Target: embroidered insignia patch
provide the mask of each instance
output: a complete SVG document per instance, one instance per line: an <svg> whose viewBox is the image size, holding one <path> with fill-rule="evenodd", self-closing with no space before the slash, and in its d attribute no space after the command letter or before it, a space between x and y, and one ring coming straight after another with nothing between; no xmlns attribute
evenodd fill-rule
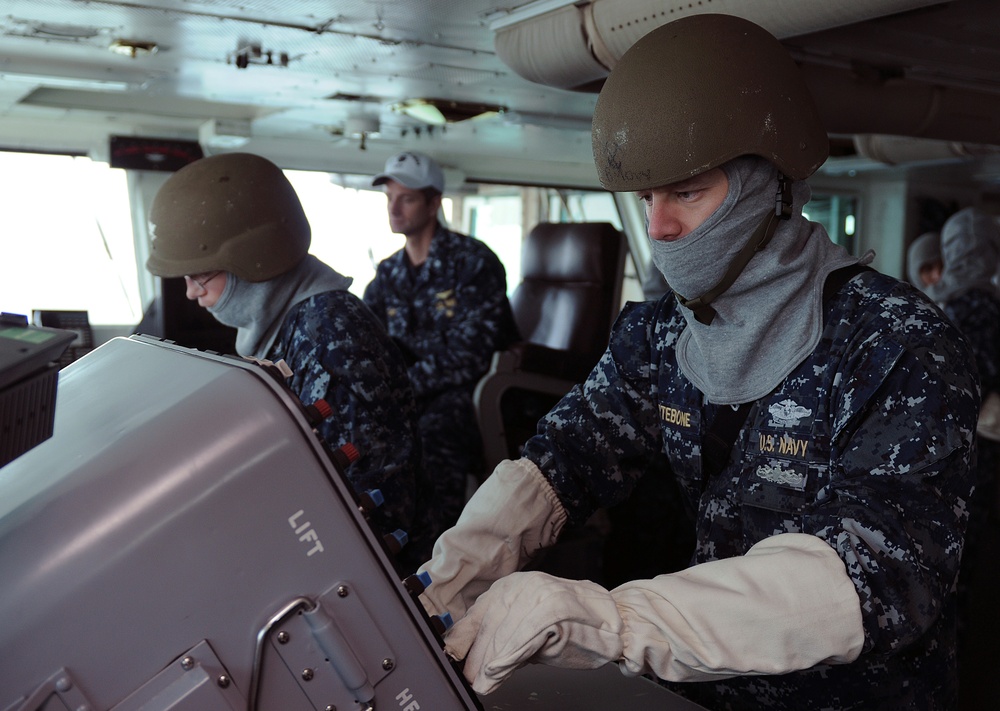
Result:
<svg viewBox="0 0 1000 711"><path fill-rule="evenodd" d="M777 426L790 427L798 424L802 419L811 415L813 410L803 407L790 399L786 399L781 402L773 404L768 408L769 412Z"/></svg>
<svg viewBox="0 0 1000 711"><path fill-rule="evenodd" d="M455 298L453 289L435 293L435 308L439 311L444 311L446 315L450 318L454 316L454 309L457 304L457 299Z"/></svg>
<svg viewBox="0 0 1000 711"><path fill-rule="evenodd" d="M799 473L789 469L785 469L778 465L762 465L757 468L756 473L757 476L767 481L789 487L799 489L804 488L806 477Z"/></svg>

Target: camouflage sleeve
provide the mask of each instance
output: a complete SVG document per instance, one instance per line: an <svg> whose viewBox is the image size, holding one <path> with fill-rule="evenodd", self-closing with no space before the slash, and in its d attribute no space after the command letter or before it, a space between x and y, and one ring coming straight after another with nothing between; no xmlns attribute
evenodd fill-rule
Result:
<svg viewBox="0 0 1000 711"><path fill-rule="evenodd" d="M831 394L835 414L831 429L830 485L816 495L816 503L804 521L805 530L824 539L840 554L860 596L868 651L891 652L919 639L936 623L957 575L973 482L970 466L974 456L973 436L978 408L978 393L969 350L959 334L942 320L930 304L922 301L916 307L897 311L887 305L883 322L856 343L837 370L845 375Z"/></svg>
<svg viewBox="0 0 1000 711"><path fill-rule="evenodd" d="M347 292L326 292L306 301L304 307L293 312L292 334L285 357L294 372L292 387L306 404L322 398L330 405L333 414L317 426L318 433L333 450L349 441L361 452L361 458L349 467L346 475L357 492L378 488L384 495L386 503L375 512L374 521L384 530L409 529L414 514L418 460L415 407L401 358L384 331L361 301Z"/></svg>
<svg viewBox="0 0 1000 711"><path fill-rule="evenodd" d="M509 317L509 305L506 294L506 276L503 266L495 256L485 249L463 255L463 262L457 265L457 280L448 286L453 292L435 303L434 307L449 310L449 318L435 320L443 330L415 346L417 361L409 367L408 372L416 397L424 398L452 388L474 385L488 369L497 340L497 335L505 331L505 319Z"/></svg>
<svg viewBox="0 0 1000 711"><path fill-rule="evenodd" d="M628 304L619 316L611 334L609 347L584 383L573 388L538 424L538 434L526 443L522 455L534 462L551 483L573 524L582 523L598 508L624 501L662 447L656 404L650 392L650 345L655 303Z"/></svg>
<svg viewBox="0 0 1000 711"><path fill-rule="evenodd" d="M983 392L992 391L1000 391L1000 300L982 290L973 289L948 302L944 306L945 313L964 335L971 346L982 383Z"/></svg>

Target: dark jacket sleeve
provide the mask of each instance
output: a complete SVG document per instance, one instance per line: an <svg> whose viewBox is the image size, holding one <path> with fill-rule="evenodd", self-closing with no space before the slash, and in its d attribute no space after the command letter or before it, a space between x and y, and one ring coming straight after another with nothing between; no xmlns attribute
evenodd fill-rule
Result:
<svg viewBox="0 0 1000 711"><path fill-rule="evenodd" d="M317 425L317 432L333 450L348 442L360 450L361 456L345 473L358 493L375 488L382 490L386 503L375 512L376 521L384 530L409 529L414 513L417 481L421 473L419 444L416 426L416 409L401 357L384 330L361 301L348 292L328 292L304 301L287 316L278 340L278 355L286 359L294 374L290 385L306 405L323 398L329 405L333 414Z"/></svg>

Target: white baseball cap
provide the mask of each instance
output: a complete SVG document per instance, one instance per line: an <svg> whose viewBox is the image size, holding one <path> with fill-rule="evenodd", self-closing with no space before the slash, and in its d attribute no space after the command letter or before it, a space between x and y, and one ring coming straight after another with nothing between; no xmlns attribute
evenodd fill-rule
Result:
<svg viewBox="0 0 1000 711"><path fill-rule="evenodd" d="M445 184L443 172L437 162L428 156L417 152L404 151L389 158L386 162L384 171L373 178L371 186L378 186L391 179L410 189L420 189L431 187L443 194Z"/></svg>

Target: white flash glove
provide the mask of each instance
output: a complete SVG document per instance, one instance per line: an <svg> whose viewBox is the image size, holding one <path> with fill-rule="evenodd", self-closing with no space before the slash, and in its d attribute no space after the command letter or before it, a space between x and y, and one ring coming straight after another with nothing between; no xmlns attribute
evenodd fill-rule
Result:
<svg viewBox="0 0 1000 711"><path fill-rule="evenodd" d="M431 559L419 569L429 573L432 582L419 599L429 614L438 615L449 612L454 620L459 620L480 594L486 591L494 581L523 567L538 550L555 542L568 517L554 491L533 462L526 459L502 461L471 498L454 527L444 532L435 543Z"/></svg>
<svg viewBox="0 0 1000 711"><path fill-rule="evenodd" d="M622 651L622 621L613 598L607 590L591 582L561 579L541 572L517 572L499 580L472 606L467 615L450 630L446 638L446 652L455 659L465 658L464 674L478 693L489 694L517 669L530 661L566 668L593 669L620 658Z"/></svg>
<svg viewBox="0 0 1000 711"><path fill-rule="evenodd" d="M596 668L609 661L618 661L623 672L630 675L650 673L671 681L695 681L745 675L778 674L808 668L819 663L848 663L859 656L864 639L859 598L843 563L834 550L821 539L805 534L782 534L758 543L741 557L700 564L678 573L628 583L610 592L593 583L560 579L541 573L516 573L496 582L446 636L446 651L455 658L466 658L464 674L478 693L488 693L529 660L569 668Z"/></svg>
<svg viewBox="0 0 1000 711"><path fill-rule="evenodd" d="M860 598L842 560L831 546L815 536L796 533L777 535L757 543L744 556L700 564L674 574L623 584L612 592L624 621L622 671L630 675L649 673L670 681L697 681L747 675L781 674L823 664L849 663L859 656L864 642Z"/></svg>

